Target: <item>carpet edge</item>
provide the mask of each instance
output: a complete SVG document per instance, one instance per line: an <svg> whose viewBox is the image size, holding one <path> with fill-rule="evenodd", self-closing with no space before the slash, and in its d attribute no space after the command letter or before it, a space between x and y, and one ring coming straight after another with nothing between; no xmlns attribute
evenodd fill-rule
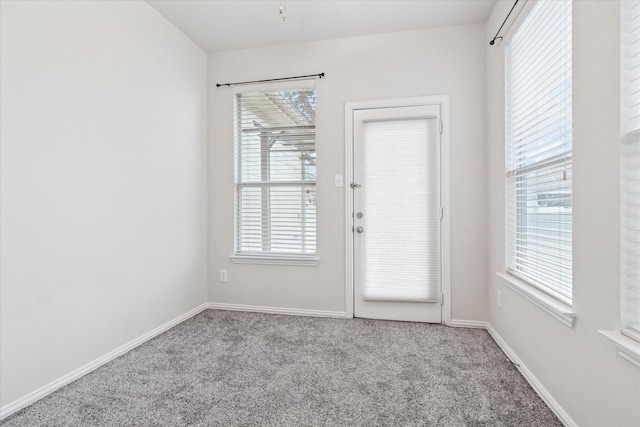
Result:
<svg viewBox="0 0 640 427"><path fill-rule="evenodd" d="M200 313L208 308L207 302L169 321L147 333L121 346L83 366L55 380L0 408L0 420L4 419L61 388L65 386L135 348L188 319Z"/></svg>
<svg viewBox="0 0 640 427"><path fill-rule="evenodd" d="M529 369L494 328L490 323L487 323L487 331L505 354L513 362L524 377L534 390L566 427L578 427L578 425L562 407L552 395Z"/></svg>
<svg viewBox="0 0 640 427"><path fill-rule="evenodd" d="M209 309L215 309L231 311L235 311L254 312L272 314L294 315L299 316L324 317L335 318L348 318L347 313L345 312L320 310L313 310L277 307L261 306L236 304L208 302L206 307Z"/></svg>

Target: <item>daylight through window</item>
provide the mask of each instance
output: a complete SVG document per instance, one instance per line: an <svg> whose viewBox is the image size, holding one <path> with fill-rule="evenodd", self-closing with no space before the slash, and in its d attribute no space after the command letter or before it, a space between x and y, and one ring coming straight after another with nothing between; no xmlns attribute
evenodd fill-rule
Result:
<svg viewBox="0 0 640 427"><path fill-rule="evenodd" d="M621 291L622 333L640 341L640 1L627 1L622 3L622 97L623 137L621 151L621 182L622 186L621 227L621 238L622 286Z"/></svg>
<svg viewBox="0 0 640 427"><path fill-rule="evenodd" d="M572 297L572 100L571 1L541 1L536 3L509 42L507 50L508 136L507 150L508 226L507 271L561 301L571 305Z"/></svg>
<svg viewBox="0 0 640 427"><path fill-rule="evenodd" d="M235 220L235 253L241 255L314 255L316 251L316 166L315 131L316 91L311 86L293 89L236 93L235 104L236 166L235 171L236 203Z"/></svg>

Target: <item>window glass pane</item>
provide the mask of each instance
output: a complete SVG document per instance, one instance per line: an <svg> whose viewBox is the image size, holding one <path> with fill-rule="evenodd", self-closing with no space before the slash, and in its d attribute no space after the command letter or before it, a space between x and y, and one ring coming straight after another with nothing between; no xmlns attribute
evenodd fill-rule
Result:
<svg viewBox="0 0 640 427"><path fill-rule="evenodd" d="M316 105L314 88L265 92L236 93L236 254L293 254L310 255L316 253L316 190L315 113Z"/></svg>
<svg viewBox="0 0 640 427"><path fill-rule="evenodd" d="M567 303L571 303L572 293L572 100L571 43L571 1L539 1L533 8L508 45L508 80L507 89L509 102L508 115L508 257L507 270L547 293Z"/></svg>
<svg viewBox="0 0 640 427"><path fill-rule="evenodd" d="M621 295L621 325L623 333L640 341L640 1L621 1L622 54L621 73L621 94L623 135L621 153L621 275L622 280Z"/></svg>

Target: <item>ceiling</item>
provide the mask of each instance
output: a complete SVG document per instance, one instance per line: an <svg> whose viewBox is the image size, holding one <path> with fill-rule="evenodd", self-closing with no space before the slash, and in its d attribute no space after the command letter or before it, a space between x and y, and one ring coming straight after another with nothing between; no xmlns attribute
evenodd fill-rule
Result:
<svg viewBox="0 0 640 427"><path fill-rule="evenodd" d="M209 52L356 36L414 30L437 27L485 22L497 0L284 0L168 0L147 0L147 2L202 48ZM286 23L279 12L282 4L287 18Z"/></svg>

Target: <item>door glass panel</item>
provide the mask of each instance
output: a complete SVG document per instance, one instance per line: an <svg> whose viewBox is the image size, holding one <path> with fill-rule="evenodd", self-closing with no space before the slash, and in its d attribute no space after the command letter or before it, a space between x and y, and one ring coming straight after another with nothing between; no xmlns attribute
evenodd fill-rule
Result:
<svg viewBox="0 0 640 427"><path fill-rule="evenodd" d="M421 117L420 119L369 121L363 123L363 228L364 299L371 301L433 302L439 300L439 198L438 189L439 183L437 135L439 120Z"/></svg>

